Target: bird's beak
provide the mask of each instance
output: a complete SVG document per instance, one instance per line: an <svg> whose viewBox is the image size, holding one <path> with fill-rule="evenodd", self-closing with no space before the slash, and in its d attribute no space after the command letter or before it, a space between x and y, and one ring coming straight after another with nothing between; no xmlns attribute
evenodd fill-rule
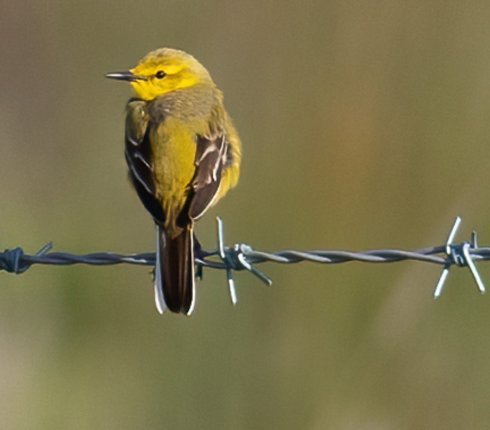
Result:
<svg viewBox="0 0 490 430"><path fill-rule="evenodd" d="M107 78L132 82L140 80L147 80L147 78L143 76L139 76L130 71L124 71L120 72L114 72L106 74L105 77Z"/></svg>

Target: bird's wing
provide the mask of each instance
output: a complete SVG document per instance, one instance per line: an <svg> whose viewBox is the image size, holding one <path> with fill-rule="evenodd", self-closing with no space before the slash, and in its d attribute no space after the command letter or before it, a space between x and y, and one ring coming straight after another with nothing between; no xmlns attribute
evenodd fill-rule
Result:
<svg viewBox="0 0 490 430"><path fill-rule="evenodd" d="M152 215L157 222L164 223L164 216L161 204L157 199L153 174L153 167L151 157L151 148L149 139L150 123L150 117L146 108L146 102L136 99L131 99L127 105L127 110L125 136L125 155L129 171L129 175L138 195L145 207Z"/></svg>
<svg viewBox="0 0 490 430"><path fill-rule="evenodd" d="M211 206L220 186L221 178L223 167L227 164L229 145L225 132L220 132L211 137L198 136L197 141L196 160L195 158L196 171L191 186L191 191L189 197L189 206L188 214L191 219L198 219Z"/></svg>

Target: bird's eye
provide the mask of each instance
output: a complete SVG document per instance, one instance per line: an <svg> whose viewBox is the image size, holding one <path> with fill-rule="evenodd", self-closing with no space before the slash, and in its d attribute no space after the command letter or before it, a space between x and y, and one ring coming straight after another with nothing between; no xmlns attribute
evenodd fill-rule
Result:
<svg viewBox="0 0 490 430"><path fill-rule="evenodd" d="M166 73L162 70L160 70L156 72L155 77L159 79L163 79L166 75Z"/></svg>

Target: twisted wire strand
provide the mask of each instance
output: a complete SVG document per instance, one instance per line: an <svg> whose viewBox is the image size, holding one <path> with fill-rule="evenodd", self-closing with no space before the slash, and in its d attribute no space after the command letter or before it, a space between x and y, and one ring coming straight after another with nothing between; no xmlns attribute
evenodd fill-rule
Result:
<svg viewBox="0 0 490 430"><path fill-rule="evenodd" d="M225 252L231 261L236 260L238 254L243 254L250 264L259 264L269 262L284 264L294 264L304 262L308 262L324 264L336 264L356 261L367 263L394 263L408 260L425 262L444 266L457 264L445 252L445 246L438 246L410 251L395 249L386 249L359 251L331 250L317 250L307 251L285 250L274 252L257 251L245 244L239 244L234 246L225 248ZM150 252L133 254L124 254L112 252L97 252L85 254L76 254L65 252L48 252L29 255L20 248L7 249L0 253L0 269L12 273L22 273L25 266L40 265L69 265L80 264L104 266L109 265L125 264L153 266L155 262L155 253ZM219 259L218 251L201 251L196 257L196 262L204 267L219 269L225 269L227 264ZM490 260L490 246L489 247L475 248L470 251L473 260L484 261ZM231 267L235 270L241 270L241 267Z"/></svg>
<svg viewBox="0 0 490 430"><path fill-rule="evenodd" d="M316 250L308 251L286 250L275 252L258 251L245 244L237 244L230 247L224 246L222 221L218 217L218 247L217 251L196 250L197 274L202 277L202 267L226 270L230 294L235 304L236 296L233 278L233 271L247 270L256 276L265 283L270 285L273 281L253 265L269 262L284 264L295 264L307 261L322 264L340 264L354 261L368 263L392 263L410 260L440 265L443 269L434 294L436 299L440 295L449 270L453 266L468 267L482 294L485 288L478 273L474 261L490 261L490 247L478 247L475 231L470 241L454 244L452 243L461 220L458 216L455 222L445 245L423 248L412 251L396 249L384 249L360 251L332 250ZM155 253L124 254L112 252L98 252L80 255L64 252L51 252L52 244L48 243L33 255L27 254L19 247L0 252L0 270L18 274L23 273L35 264L48 265L69 265L80 264L104 266L109 265L123 264L155 266Z"/></svg>

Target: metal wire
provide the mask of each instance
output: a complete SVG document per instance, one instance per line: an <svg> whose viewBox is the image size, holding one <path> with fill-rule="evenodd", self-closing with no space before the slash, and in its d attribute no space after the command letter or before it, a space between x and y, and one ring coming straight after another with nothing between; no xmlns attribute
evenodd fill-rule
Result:
<svg viewBox="0 0 490 430"><path fill-rule="evenodd" d="M410 251L394 249L367 250L358 252L339 250L324 250L304 251L286 250L275 252L256 251L246 244L239 244L229 247L224 245L223 225L221 219L217 218L218 242L218 249L214 251L196 250L197 274L201 277L203 267L225 270L232 303L236 305L237 299L233 275L234 271L247 270L270 286L273 281L264 273L256 268L256 264L271 262L283 264L294 264L306 261L323 264L337 264L355 261L367 263L392 263L409 260L424 262L444 266L434 292L434 298L438 298L441 294L451 266L468 267L481 293L485 293L485 287L473 262L490 260L490 247L478 247L477 236L473 231L470 241L453 244L454 238L461 222L461 218L457 217L444 245ZM12 273L21 274L35 264L50 265L67 265L82 264L103 266L107 265L126 264L155 266L155 253L123 254L108 252L101 252L79 255L63 252L51 252L52 244L48 243L33 255L25 254L22 248L7 249L0 253L0 269Z"/></svg>

